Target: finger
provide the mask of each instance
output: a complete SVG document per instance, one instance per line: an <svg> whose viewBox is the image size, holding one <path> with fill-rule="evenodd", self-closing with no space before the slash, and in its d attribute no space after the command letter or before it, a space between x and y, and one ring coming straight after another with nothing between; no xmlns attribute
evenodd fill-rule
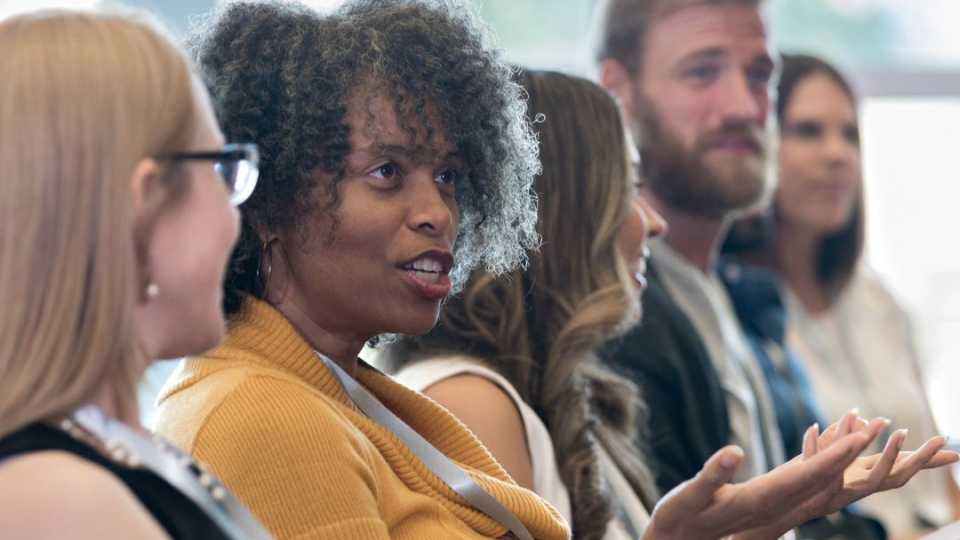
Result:
<svg viewBox="0 0 960 540"><path fill-rule="evenodd" d="M923 446L911 455L897 464L894 471L889 477L888 482L884 484L884 489L890 489L902 486L929 462L943 447L946 443L946 438L939 436L930 439Z"/></svg>
<svg viewBox="0 0 960 540"><path fill-rule="evenodd" d="M960 462L960 454L954 451L940 450L935 454L933 458L923 466L923 469L933 469Z"/></svg>
<svg viewBox="0 0 960 540"><path fill-rule="evenodd" d="M819 423L815 423L806 430L803 437L802 454L804 459L808 459L816 455L818 449L819 429Z"/></svg>
<svg viewBox="0 0 960 540"><path fill-rule="evenodd" d="M859 455L869 443L869 437L863 433L853 433L839 439L827 448L821 448L817 455L807 461L807 469L805 473L810 481L807 485L819 489L835 482L838 478L842 480L844 471Z"/></svg>
<svg viewBox="0 0 960 540"><path fill-rule="evenodd" d="M866 429L869 425L871 421L859 416L856 416L853 422L852 431L860 431Z"/></svg>
<svg viewBox="0 0 960 540"><path fill-rule="evenodd" d="M900 451L907 437L907 429L897 431L889 437L882 453L879 459L872 468L868 477L868 481L869 485L875 488L885 481L893 468L900 454Z"/></svg>
<svg viewBox="0 0 960 540"><path fill-rule="evenodd" d="M859 415L859 408L854 408L845 415L844 416L841 421L838 430L838 437L843 437L851 432L854 421Z"/></svg>
<svg viewBox="0 0 960 540"><path fill-rule="evenodd" d="M858 431L866 434L869 438L868 446L870 444L883 433L888 430L891 424L890 419L879 417L868 422L864 428Z"/></svg>
<svg viewBox="0 0 960 540"><path fill-rule="evenodd" d="M850 427L852 420L856 415L857 408L843 415L837 422L830 426L823 436L820 437L819 444L819 448L822 449L845 436L850 432Z"/></svg>
<svg viewBox="0 0 960 540"><path fill-rule="evenodd" d="M742 449L736 446L728 446L719 450L710 457L695 477L687 483L681 491L675 495L681 499L676 502L684 507L687 512L698 512L710 505L716 491L732 480L737 469L743 461L744 453Z"/></svg>

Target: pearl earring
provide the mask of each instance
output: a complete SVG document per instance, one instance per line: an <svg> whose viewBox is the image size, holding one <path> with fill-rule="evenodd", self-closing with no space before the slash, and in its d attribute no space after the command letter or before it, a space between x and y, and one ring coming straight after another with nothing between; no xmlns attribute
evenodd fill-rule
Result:
<svg viewBox="0 0 960 540"><path fill-rule="evenodd" d="M153 299L158 296L160 291L159 287L156 283L151 281L147 285L145 291L146 297L149 299Z"/></svg>

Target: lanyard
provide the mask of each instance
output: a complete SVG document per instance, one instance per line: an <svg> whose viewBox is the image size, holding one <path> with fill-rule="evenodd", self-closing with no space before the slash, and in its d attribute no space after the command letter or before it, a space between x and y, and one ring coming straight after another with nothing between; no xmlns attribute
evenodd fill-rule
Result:
<svg viewBox="0 0 960 540"><path fill-rule="evenodd" d="M383 405L380 401L334 362L318 352L319 357L338 379L343 389L362 412L398 437L432 472L472 506L506 527L520 540L533 540L532 536L521 521L499 501L481 488L469 475Z"/></svg>

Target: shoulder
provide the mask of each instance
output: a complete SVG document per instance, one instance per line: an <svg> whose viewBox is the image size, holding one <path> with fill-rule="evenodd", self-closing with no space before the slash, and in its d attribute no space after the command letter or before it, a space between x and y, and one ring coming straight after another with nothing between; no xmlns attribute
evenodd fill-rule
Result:
<svg viewBox="0 0 960 540"><path fill-rule="evenodd" d="M536 462L553 453L549 436L540 419L520 398L506 380L501 377L492 378L481 373L464 372L444 379L426 388L424 394L443 405L477 437L519 485L535 490L533 470ZM529 412L525 415L523 411L526 406Z"/></svg>
<svg viewBox="0 0 960 540"><path fill-rule="evenodd" d="M277 370L244 368L223 370L167 398L159 407L156 422L156 432L212 466L220 476L227 476L226 471L247 468L262 459L263 452L278 452L289 462L317 464L318 453L348 455L366 462L371 459L370 443L362 431L348 417L348 407L302 381Z"/></svg>
<svg viewBox="0 0 960 540"><path fill-rule="evenodd" d="M252 373L231 387L203 419L199 437L249 442L265 439L275 445L278 433L320 441L327 444L337 441L347 442L350 434L359 435L359 431L347 416L348 406L298 380L267 373Z"/></svg>
<svg viewBox="0 0 960 540"><path fill-rule="evenodd" d="M475 372L463 372L445 378L423 389L423 394L440 403L469 426L471 418L483 419L487 423L495 423L505 426L513 426L522 428L521 402L518 397L514 397L513 387L505 388L506 381L497 381L486 375Z"/></svg>
<svg viewBox="0 0 960 540"><path fill-rule="evenodd" d="M865 266L858 269L852 278L847 291L846 300L853 303L858 307L897 313L904 313L901 304L888 286L884 278L874 270Z"/></svg>
<svg viewBox="0 0 960 540"><path fill-rule="evenodd" d="M8 533L15 530L14 537L35 538L61 538L66 530L71 530L71 538L140 538L151 539L167 538L159 526L121 481L104 468L68 453L59 451L47 451L34 453L11 459L0 466L0 529ZM108 507L110 520L102 519Z"/></svg>

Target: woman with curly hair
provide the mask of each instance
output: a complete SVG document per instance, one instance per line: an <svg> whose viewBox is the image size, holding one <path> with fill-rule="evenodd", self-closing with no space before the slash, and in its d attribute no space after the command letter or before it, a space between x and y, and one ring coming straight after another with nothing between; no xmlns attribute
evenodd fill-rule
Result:
<svg viewBox="0 0 960 540"><path fill-rule="evenodd" d="M244 225L225 284L225 306L229 323L225 344L201 357L184 360L159 397L157 429L209 465L279 538L567 538L568 526L553 508L515 482L461 423L432 401L403 387L356 358L365 342L381 334L423 334L435 325L442 301L478 264L493 273L515 267L537 243L535 202L529 187L539 166L536 142L526 121L521 87L511 80L511 71L486 45L469 12L450 2L419 0L354 1L327 17L291 4L232 3L210 19L194 45L227 136L256 142L261 150L261 188L243 209Z"/></svg>
<svg viewBox="0 0 960 540"><path fill-rule="evenodd" d="M639 443L645 437L635 429L649 413L634 385L599 362L597 351L638 322L648 240L665 233L665 223L641 195L642 184L636 173L639 163L616 103L602 88L586 80L558 73L533 71L522 76L540 142L543 172L534 182L540 204L538 228L544 245L529 254L529 266L499 277L483 270L475 271L461 295L448 301L436 329L421 337L406 337L384 350L386 363L402 368L397 377L450 409L478 436L517 481L543 496L571 520L576 539L709 539L737 533L737 538L773 539L810 517L833 512L850 501L904 482L923 466L934 466L957 460L954 453L937 453L943 442L936 439L888 476L897 457L896 444L888 444L884 455L854 460L885 424L879 419L844 438L855 424L850 415L818 442L816 427L806 430L804 456L743 484L727 484L744 456L740 450L729 446L714 454L697 477L660 498Z"/></svg>

